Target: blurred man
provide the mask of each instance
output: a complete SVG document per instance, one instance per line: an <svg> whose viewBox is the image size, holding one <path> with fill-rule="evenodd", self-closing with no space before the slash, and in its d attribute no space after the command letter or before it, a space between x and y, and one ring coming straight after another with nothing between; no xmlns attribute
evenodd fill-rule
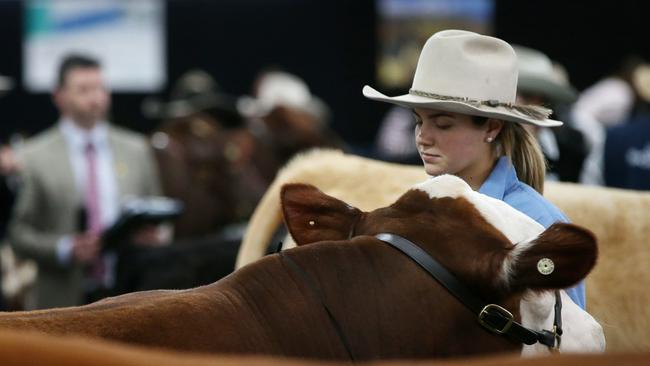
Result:
<svg viewBox="0 0 650 366"><path fill-rule="evenodd" d="M7 183L7 176L13 173L14 169L16 166L14 155L10 147L1 144L0 149L0 240L4 239L6 222L8 218L8 213L13 204L14 196ZM0 98L6 92L12 89L12 81L10 78L0 75ZM0 262L0 311L5 309L2 287L2 266Z"/></svg>
<svg viewBox="0 0 650 366"><path fill-rule="evenodd" d="M632 83L635 93L635 113L633 117L626 120L621 123L606 130L601 157L596 160L601 162L602 182L610 187L640 190L650 190L650 64L639 64L633 72Z"/></svg>
<svg viewBox="0 0 650 366"><path fill-rule="evenodd" d="M119 204L124 197L159 194L159 185L156 169L148 143L142 136L111 125L105 120L111 102L99 63L90 57L71 55L63 59L60 66L57 84L53 94L53 100L60 113L60 119L55 126L28 140L19 153L23 183L18 195L9 229L9 241L19 255L33 259L38 263L39 271L30 307L43 308L77 305L86 302L98 290L112 285L116 257L102 252L101 232L114 222L119 213ZM144 241L151 239L144 233L136 236Z"/></svg>

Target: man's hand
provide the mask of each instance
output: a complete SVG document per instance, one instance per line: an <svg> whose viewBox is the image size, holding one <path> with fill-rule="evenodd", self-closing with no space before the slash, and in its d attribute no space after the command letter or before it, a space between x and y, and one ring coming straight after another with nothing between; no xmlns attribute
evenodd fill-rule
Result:
<svg viewBox="0 0 650 366"><path fill-rule="evenodd" d="M91 263L98 258L101 247L100 237L98 234L86 233L81 233L74 236L72 252L74 260L80 263L87 264Z"/></svg>
<svg viewBox="0 0 650 366"><path fill-rule="evenodd" d="M21 166L19 161L16 156L13 149L8 145L2 145L0 148L0 175L12 175L17 173L21 171Z"/></svg>
<svg viewBox="0 0 650 366"><path fill-rule="evenodd" d="M168 226L164 225L147 225L135 231L131 236L131 243L137 246L150 247L155 247L164 246L170 244L172 236L171 227Z"/></svg>

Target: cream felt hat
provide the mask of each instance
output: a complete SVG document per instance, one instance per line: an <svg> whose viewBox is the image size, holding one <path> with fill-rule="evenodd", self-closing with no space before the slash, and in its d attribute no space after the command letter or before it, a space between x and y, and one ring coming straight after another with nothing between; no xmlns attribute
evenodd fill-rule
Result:
<svg viewBox="0 0 650 366"><path fill-rule="evenodd" d="M311 114L320 120L324 120L328 112L327 107L319 98L313 95L305 81L297 76L283 71L272 71L265 74L259 81L257 89L257 97L247 96L240 97L237 102L237 108L244 116L251 117L263 117L269 114L275 108L279 106L284 106L302 110Z"/></svg>
<svg viewBox="0 0 650 366"><path fill-rule="evenodd" d="M549 57L540 51L526 47L517 45L512 45L517 55L519 75L518 78L518 88L519 92L533 94L538 94L543 96L554 102L568 103L575 102L578 93L569 83L567 75L559 72L558 66L555 66Z"/></svg>
<svg viewBox="0 0 650 366"><path fill-rule="evenodd" d="M462 30L444 30L436 33L427 40L420 55L412 86L408 94L394 97L387 96L367 85L363 89L363 95L370 99L399 105L409 108L427 108L464 114L498 119L547 127L560 126L562 122L547 118L553 111L542 107L515 104L518 74L517 57L512 47L500 39Z"/></svg>

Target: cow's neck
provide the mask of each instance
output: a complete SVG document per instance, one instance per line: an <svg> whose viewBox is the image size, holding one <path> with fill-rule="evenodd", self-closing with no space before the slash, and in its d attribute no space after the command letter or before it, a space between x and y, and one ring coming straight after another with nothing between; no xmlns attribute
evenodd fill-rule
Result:
<svg viewBox="0 0 650 366"><path fill-rule="evenodd" d="M329 319L311 290L296 273L290 271L278 255L267 257L238 271L227 280L221 282L221 294L225 290L237 297L239 316L249 321L248 329L243 331L242 342L251 344L251 336L257 338L256 347L248 352L261 354L324 359L347 359L347 353L330 323ZM252 332L257 334L246 334Z"/></svg>
<svg viewBox="0 0 650 366"><path fill-rule="evenodd" d="M431 278L408 259L389 247L378 245L371 237L359 237L352 240L358 245L343 242L309 245L286 252L313 279L350 346L351 351L357 360L396 358L420 358L439 357L520 350L521 346L489 333L480 327L468 310L454 299ZM278 297L284 291L290 291L292 295L299 294L292 312L286 314L284 322L294 322L295 342L304 344L313 340L304 338L301 332L309 326L316 326L320 331L307 334L328 334L325 344L332 348L332 341L337 349L345 355L343 343L319 301L301 277L288 269L289 277L281 276L291 284L278 284ZM268 319L278 319L278 313L272 310L268 315ZM260 308L269 308L277 305L268 304Z"/></svg>

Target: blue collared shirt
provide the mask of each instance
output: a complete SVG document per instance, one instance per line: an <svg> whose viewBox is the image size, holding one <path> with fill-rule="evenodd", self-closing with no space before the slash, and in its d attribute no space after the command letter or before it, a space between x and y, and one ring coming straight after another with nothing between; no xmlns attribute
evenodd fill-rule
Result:
<svg viewBox="0 0 650 366"><path fill-rule="evenodd" d="M525 214L547 228L555 222L569 222L569 219L557 208L531 187L524 183L519 181L514 168L507 157L503 156L498 159L496 165L487 179L480 188L479 192L494 198L504 201L514 208ZM586 303L585 294L585 285L583 280L579 284L572 288L566 289L568 296L578 305L584 310Z"/></svg>

